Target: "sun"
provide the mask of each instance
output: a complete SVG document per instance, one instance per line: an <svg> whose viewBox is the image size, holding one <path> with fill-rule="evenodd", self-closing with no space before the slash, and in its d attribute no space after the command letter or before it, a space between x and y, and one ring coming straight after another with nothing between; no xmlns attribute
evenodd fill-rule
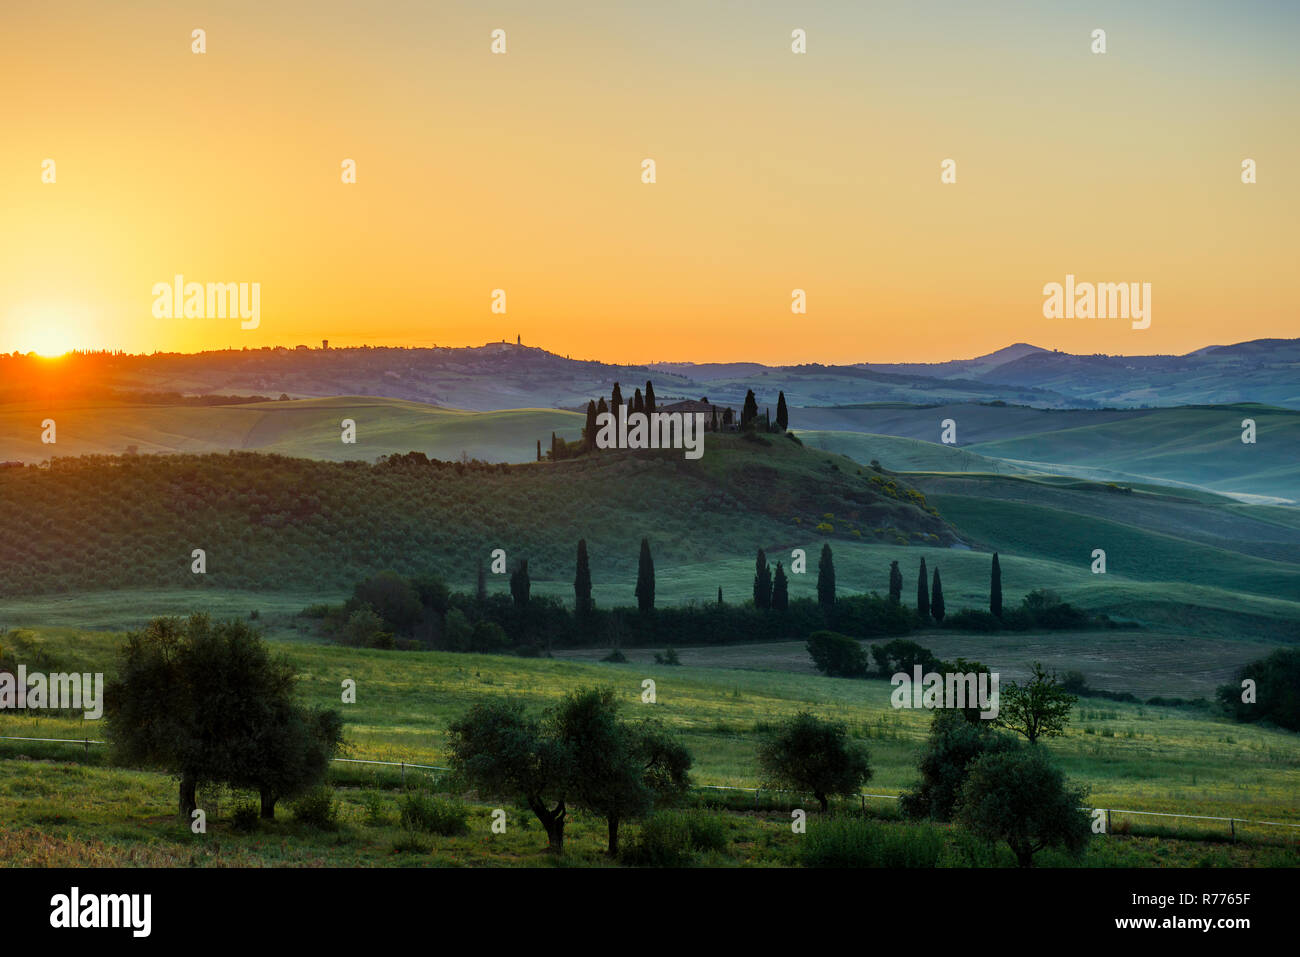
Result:
<svg viewBox="0 0 1300 957"><path fill-rule="evenodd" d="M50 310L36 312L28 315L24 320L20 340L23 345L22 352L34 352L43 358L55 358L65 355L75 347L75 335L68 319L64 314Z"/></svg>

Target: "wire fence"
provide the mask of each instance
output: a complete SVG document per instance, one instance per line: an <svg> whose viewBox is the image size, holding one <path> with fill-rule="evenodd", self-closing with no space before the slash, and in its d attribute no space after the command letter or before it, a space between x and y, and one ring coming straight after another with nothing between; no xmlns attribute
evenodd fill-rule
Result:
<svg viewBox="0 0 1300 957"><path fill-rule="evenodd" d="M1100 809L1087 807L1082 809L1091 812L1102 810L1106 815L1106 833L1111 833L1111 814L1117 814L1208 821L1228 823L1235 841L1237 824L1281 828L1300 829L1300 823L1276 822L1231 817L1200 815L1177 812L1159 812L1119 808ZM406 768L443 772L451 772L453 768L406 762L398 762L369 759L333 758L333 762L396 767L400 768L402 783L406 783ZM89 738L73 739L8 736L0 735L0 740L52 743L69 743L83 746L87 754L91 745L106 745L104 741ZM761 794L797 793L775 789L717 785L695 785L695 790L711 790L753 793L756 808ZM899 800L899 795L860 792L856 796L861 799L864 811L866 799Z"/></svg>

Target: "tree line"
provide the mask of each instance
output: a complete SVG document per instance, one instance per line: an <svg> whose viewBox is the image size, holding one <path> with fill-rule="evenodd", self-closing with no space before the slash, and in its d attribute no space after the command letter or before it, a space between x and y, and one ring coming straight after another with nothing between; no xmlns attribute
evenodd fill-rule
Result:
<svg viewBox="0 0 1300 957"><path fill-rule="evenodd" d="M323 620L327 634L348 644L385 648L548 654L554 647L627 646L657 644L722 644L737 641L785 640L828 629L851 638L902 636L930 625L977 631L1077 628L1091 624L1093 620L1049 591L1035 590L1024 597L1019 608L1003 610L998 554L992 556L989 612L965 609L947 615L939 568L929 571L921 558L915 607L902 603L903 575L897 561L890 562L887 598L874 593L843 595L839 592L832 548L824 543L818 564L816 600L789 597L789 577L781 560L773 566L762 548L757 549L751 595L747 601L729 604L718 587L716 600L657 608L655 563L649 539L641 539L633 594L635 605L600 609L594 600L591 559L585 538L577 542L571 607L556 597L534 595L527 558L518 559L509 577L509 596L488 593L486 569L480 562L475 594L455 593L436 575L403 576L387 570L356 584L352 597L340 606L315 605L303 614Z"/></svg>

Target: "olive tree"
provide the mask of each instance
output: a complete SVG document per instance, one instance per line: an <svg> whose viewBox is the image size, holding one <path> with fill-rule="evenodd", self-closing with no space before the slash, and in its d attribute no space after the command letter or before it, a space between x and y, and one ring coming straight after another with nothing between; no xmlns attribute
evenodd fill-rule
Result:
<svg viewBox="0 0 1300 957"><path fill-rule="evenodd" d="M850 740L844 723L822 720L807 712L802 712L781 725L760 744L758 756L767 786L811 793L818 799L822 813L827 811L831 794L853 795L872 776L868 753L860 743Z"/></svg>
<svg viewBox="0 0 1300 957"><path fill-rule="evenodd" d="M990 842L1003 841L1010 847L1021 867L1032 867L1034 854L1048 847L1060 847L1074 854L1081 854L1088 842L1091 832L1088 814L1082 806L1087 797L1087 789L1070 787L1061 771L1051 761L1045 750L1022 746L1011 750L985 754L972 762L958 796L956 811L956 822Z"/></svg>

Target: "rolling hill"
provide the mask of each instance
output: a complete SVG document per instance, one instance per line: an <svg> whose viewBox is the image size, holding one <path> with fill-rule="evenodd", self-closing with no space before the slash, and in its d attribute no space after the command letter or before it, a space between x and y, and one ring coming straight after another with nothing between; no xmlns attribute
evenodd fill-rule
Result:
<svg viewBox="0 0 1300 957"><path fill-rule="evenodd" d="M866 464L876 458L887 468L901 470L975 471L1008 474L1069 475L1097 481L1129 484L1160 483L1236 496L1248 501L1300 502L1300 413L1287 409L1247 405L1135 410L1048 410L996 405L947 405L920 406L894 405L798 410L791 421L811 444L839 452ZM952 447L940 444L941 423L947 418L956 422L958 444ZM1248 417L1256 422L1256 444L1243 444L1241 422Z"/></svg>
<svg viewBox="0 0 1300 957"><path fill-rule="evenodd" d="M1044 408L1091 408L1256 403L1300 409L1300 340L1271 339L1200 349L1183 356L1076 356L1018 343L981 357L938 363L876 363L769 366L749 362L624 364L569 358L538 348L501 341L474 348L276 348L229 350L188 355L74 354L53 360L30 356L0 356L0 403L103 396L115 392L173 392L191 395L228 394L302 397L380 395L478 412L519 408L581 408L595 395L608 395L616 380L629 389L653 378L660 399L708 398L739 408L748 389L754 390L761 406L773 405L782 390L791 407L845 405L869 402L1005 402Z"/></svg>
<svg viewBox="0 0 1300 957"><path fill-rule="evenodd" d="M322 461L254 453L56 459L50 467L0 468L0 594L17 596L103 588L347 588L370 573L390 567L408 573L436 571L462 587L472 587L479 564L497 547L507 550L511 566L525 556L537 580L572 581L574 547L586 537L600 581L634 580L640 540L648 536L660 567L690 566L698 571L694 594L711 594L718 584L705 565L736 559L751 565L756 547L819 547L822 536L813 526L833 522L835 541L924 542L945 547L958 539L915 492L895 480L777 435L752 441L726 434L709 436L704 459L689 461L678 451L612 452L521 466L476 466L406 457L380 464ZM206 550L207 574L191 573L191 551Z"/></svg>
<svg viewBox="0 0 1300 957"><path fill-rule="evenodd" d="M897 471L974 471L1001 474L1066 475L1127 484L1166 483L1259 501L1300 502L1300 412L1261 406L1196 407L1131 410L1049 410L989 403L891 404L794 408L791 423L808 443L866 464L874 459ZM583 415L558 409L513 409L479 413L405 400L365 396L336 397L212 405L74 398L0 405L0 461L41 462L51 457L101 454L256 451L345 462L416 450L436 459L521 463L535 460L538 439L546 450L552 431L569 441L580 437ZM347 417L357 422L357 444L341 443L340 423ZM1241 444L1241 421L1247 417L1257 422L1257 443ZM940 445L941 422L956 422L958 445ZM41 423L48 417L57 421L57 444L43 444Z"/></svg>
<svg viewBox="0 0 1300 957"><path fill-rule="evenodd" d="M1220 492L1279 498L1293 503L1300 500L1300 412L1261 406L1240 405L1220 407L1166 409L1112 421L974 443L971 451L1036 467L1052 464L1069 466L1077 474L1117 473L1143 480L1175 482ZM1256 444L1242 443L1242 421L1248 418L1256 421Z"/></svg>
<svg viewBox="0 0 1300 957"><path fill-rule="evenodd" d="M568 440L579 438L585 418L577 413L551 409L518 409L495 412L468 412L395 399L345 396L328 398L212 406L131 404L107 401L67 400L44 404L22 403L0 406L0 461L40 462L51 457L125 453L132 447L141 454L258 451L335 461L373 460L378 456L415 450L446 461L465 457L484 461L517 463L535 460L538 439L548 449L551 431ZM57 444L42 444L40 422L48 416L57 422ZM349 417L357 425L356 444L342 443L340 422Z"/></svg>

